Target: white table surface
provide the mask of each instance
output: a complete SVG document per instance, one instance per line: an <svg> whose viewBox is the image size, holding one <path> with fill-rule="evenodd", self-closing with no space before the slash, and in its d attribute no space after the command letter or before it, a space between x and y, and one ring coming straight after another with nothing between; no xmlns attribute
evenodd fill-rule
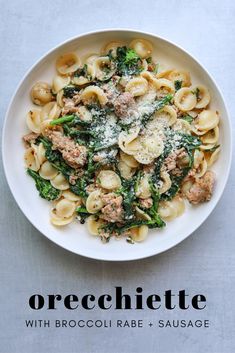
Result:
<svg viewBox="0 0 235 353"><path fill-rule="evenodd" d="M235 285L235 262L234 209L234 165L224 194L215 210L203 225L190 237L178 246L163 254L145 260L126 263L107 263L90 260L65 251L52 243L39 233L27 220L16 205L10 192L1 167L0 261L0 353L37 353L41 352L78 353L130 353L194 353L205 352L232 353L235 349L234 307ZM103 28L121 27L132 28L155 33L176 42L198 58L214 77L222 90L232 117L235 101L235 89L234 82L235 62L234 58L235 50L235 3L231 0L192 1L172 0L165 1L147 0L143 1L93 0L46 1L0 0L0 95L1 99L0 114L2 121L9 101L19 81L31 65L43 54L54 46L68 38L87 31ZM144 311L140 313L125 311L119 314L113 310L103 313L99 310L90 313L80 310L70 313L64 309L59 309L54 313L44 312L35 314L28 306L27 302L30 295L41 292L45 294L56 293L66 294L75 293L79 294L112 292L114 286L121 286L127 292L134 293L136 286L142 286L146 293L161 293L168 289L176 290L185 289L191 294L202 293L207 296L207 308L198 314L189 309L185 314L177 310L170 314L163 310L159 312ZM119 319L139 319L150 320L174 318L183 319L209 319L212 326L208 329L159 329L146 327L142 329L50 329L25 329L24 319L56 318L75 319L85 318Z"/></svg>

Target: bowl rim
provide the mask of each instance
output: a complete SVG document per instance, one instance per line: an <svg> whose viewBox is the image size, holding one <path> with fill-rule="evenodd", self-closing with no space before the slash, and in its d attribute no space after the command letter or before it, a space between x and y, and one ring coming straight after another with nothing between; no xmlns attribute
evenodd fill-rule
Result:
<svg viewBox="0 0 235 353"><path fill-rule="evenodd" d="M176 246L195 232L205 221L210 215L216 207L223 194L225 187L226 187L231 169L232 157L232 149L233 143L231 118L228 110L226 101L222 92L214 78L203 65L199 62L197 58L182 47L174 42L160 35L154 33L131 28L105 28L81 33L81 34L71 37L56 45L41 56L39 58L26 72L16 87L12 95L5 114L2 130L2 160L4 173L11 193L18 207L31 224L42 234L48 239L58 246L63 248L73 253L90 259L113 262L133 261L151 257L162 253ZM161 250L156 252L155 248L147 254L139 255L124 259L122 258L108 259L101 256L100 257L96 257L84 254L69 248L68 246L59 244L45 233L38 229L38 226L23 212L20 201L16 199L16 197L13 192L13 186L10 182L8 176L8 170L6 166L5 151L6 127L9 114L12 104L19 89L28 76L35 68L35 67L49 55L60 48L74 41L87 36L105 33L109 32L118 32L123 33L127 32L139 35L147 36L151 36L179 49L183 52L201 69L206 73L216 88L220 96L223 103L225 112L227 116L229 131L229 141L230 145L226 172L223 176L223 183L213 207L201 220L198 225L191 229L189 233L180 240L174 243L170 246L166 246Z"/></svg>

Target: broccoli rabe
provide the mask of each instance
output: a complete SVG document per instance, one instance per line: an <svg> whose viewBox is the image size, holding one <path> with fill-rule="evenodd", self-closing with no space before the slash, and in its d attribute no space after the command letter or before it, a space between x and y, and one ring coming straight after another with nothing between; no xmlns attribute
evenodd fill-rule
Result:
<svg viewBox="0 0 235 353"><path fill-rule="evenodd" d="M182 85L183 82L181 80L177 80L175 81L174 82L175 89L177 92L177 90L181 89Z"/></svg>
<svg viewBox="0 0 235 353"><path fill-rule="evenodd" d="M103 226L102 229L103 231L108 233L111 234L122 234L126 231L132 228L139 227L143 225L147 225L150 229L157 228L163 228L165 225L165 223L158 214L157 214L154 219L148 220L137 220L137 219L127 222L122 226L119 226L115 223L109 223Z"/></svg>
<svg viewBox="0 0 235 353"><path fill-rule="evenodd" d="M117 50L116 54L116 58L113 58L111 54L110 57L112 61L113 59L116 64L117 69L116 73L121 76L124 75L124 76L135 75L139 74L143 69L141 59L133 49L128 49L124 46L125 47L118 47Z"/></svg>
<svg viewBox="0 0 235 353"><path fill-rule="evenodd" d="M50 181L48 180L43 179L38 173L29 168L28 167L27 172L33 179L34 179L36 187L39 192L39 195L43 198L50 201L54 200L58 198L60 194L60 191L55 188L51 185Z"/></svg>
<svg viewBox="0 0 235 353"><path fill-rule="evenodd" d="M56 119L55 119L50 122L50 125L57 125L64 124L64 123L73 121L75 117L74 115L66 115L60 118Z"/></svg>
<svg viewBox="0 0 235 353"><path fill-rule="evenodd" d="M80 222L83 223L85 223L86 218L90 216L91 214L87 211L86 207L82 206L78 206L80 207L77 207L76 211L78 214L80 218Z"/></svg>
<svg viewBox="0 0 235 353"><path fill-rule="evenodd" d="M63 96L66 98L73 98L74 95L78 94L80 89L76 86L70 85L66 86L63 89Z"/></svg>

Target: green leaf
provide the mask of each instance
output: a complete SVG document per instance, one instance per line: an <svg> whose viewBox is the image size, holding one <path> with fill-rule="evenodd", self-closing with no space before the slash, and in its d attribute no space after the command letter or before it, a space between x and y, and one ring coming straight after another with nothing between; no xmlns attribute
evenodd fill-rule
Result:
<svg viewBox="0 0 235 353"><path fill-rule="evenodd" d="M177 92L180 88L181 90L182 84L182 80L177 80L174 82L175 89Z"/></svg>
<svg viewBox="0 0 235 353"><path fill-rule="evenodd" d="M190 114L186 114L184 115L180 118L190 123L191 124L192 123L194 119L193 118Z"/></svg>
<svg viewBox="0 0 235 353"><path fill-rule="evenodd" d="M27 172L33 179L34 179L36 187L39 192L39 195L43 198L49 201L50 201L54 200L58 198L60 194L60 190L58 190L52 186L49 180L46 180L41 177L38 173L29 168L28 167Z"/></svg>

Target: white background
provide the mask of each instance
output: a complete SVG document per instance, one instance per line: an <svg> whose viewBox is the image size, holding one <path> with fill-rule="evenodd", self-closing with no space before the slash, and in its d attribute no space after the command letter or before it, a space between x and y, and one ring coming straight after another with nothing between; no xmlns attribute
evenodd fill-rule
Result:
<svg viewBox="0 0 235 353"><path fill-rule="evenodd" d="M144 260L127 263L108 263L89 260L70 253L53 244L32 227L18 208L11 195L1 168L1 206L0 221L1 227L0 250L0 353L30 352L85 353L133 353L195 353L204 352L233 353L235 348L234 321L235 310L233 303L235 293L234 182L234 166L223 196L215 210L205 223L188 239L173 249L161 255ZM123 27L152 32L171 40L183 47L196 57L214 77L224 94L232 119L235 100L234 74L235 70L235 20L235 5L233 1L156 1L152 0L138 1L70 1L18 1L0 1L0 95L1 99L0 114L2 121L9 101L19 81L28 69L38 58L52 47L69 38L83 32L104 28ZM168 289L176 291L185 288L190 295L201 293L207 297L207 308L199 313L192 310L167 312L163 310L152 312L146 309L142 312L126 311L118 313L113 310L102 312L98 310L87 313L81 309L71 313L61 307L54 312L33 312L28 305L28 298L34 293L84 294L88 293L99 294L113 292L113 286L122 286L125 292L134 294L137 286L143 287L146 294L161 293ZM104 319L143 319L146 326L142 329L25 329L24 320L29 319L77 319L81 318ZM210 329L161 329L147 326L148 322L155 322L159 319L209 319L211 323Z"/></svg>

